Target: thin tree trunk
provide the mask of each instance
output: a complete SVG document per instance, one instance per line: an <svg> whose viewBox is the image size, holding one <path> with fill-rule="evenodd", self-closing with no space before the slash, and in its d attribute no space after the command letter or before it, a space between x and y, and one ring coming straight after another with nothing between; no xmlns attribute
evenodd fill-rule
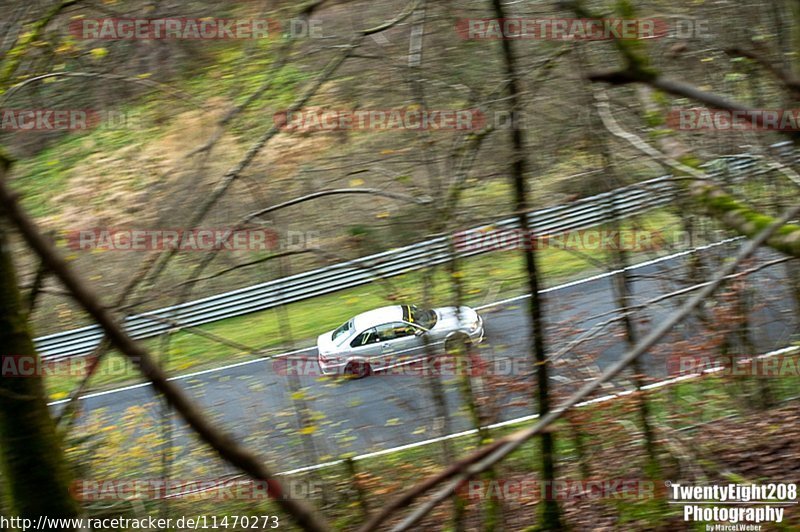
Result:
<svg viewBox="0 0 800 532"><path fill-rule="evenodd" d="M592 471L590 461L586 451L585 432L584 434L583 421L578 413L574 411L565 416L566 419L570 426L570 431L578 462L580 472L583 479L590 479Z"/></svg>
<svg viewBox="0 0 800 532"><path fill-rule="evenodd" d="M68 469L56 430L48 409L43 380L39 371L40 361L33 344L18 286L8 238L6 222L3 218L0 222L0 345L2 349L3 370L0 374L0 455L8 495L14 516L36 520L41 516L53 518L72 518L78 515L78 507L70 495ZM31 375L16 375L14 370L27 367L35 368ZM0 179L5 179L5 168L0 168ZM74 530L69 527L60 530Z"/></svg>
<svg viewBox="0 0 800 532"><path fill-rule="evenodd" d="M518 120L522 107L518 74L510 40L504 39L501 42L506 75L508 79L508 98L513 124L511 130L511 138L513 153L511 175L515 196L515 209L522 234L529 235L527 185L525 179L526 164L524 135ZM536 371L538 413L543 416L550 411L549 375L544 337L543 307L539 292L540 284L538 266L531 246L525 246L524 253L529 291L531 296L528 300L528 309L532 326L531 350ZM542 480L551 487L556 478L554 436L551 431L543 431L540 436L541 470ZM541 504L542 508L540 526L542 530L563 530L561 514L557 501L546 497ZM501 0L491 0L495 18L506 19L505 9Z"/></svg>
<svg viewBox="0 0 800 532"><path fill-rule="evenodd" d="M659 468L655 438L650 417L650 406L647 401L647 397L641 390L645 383L640 358L631 362L632 378L637 391L637 409L640 425L643 433L647 460L646 470L649 477L654 479L659 476ZM617 307L624 310L633 304L630 273L626 269L629 265L626 251L620 245L610 252L612 268L621 271L612 278L612 288ZM603 162L603 166L607 176L612 181L614 188L622 185L615 167L610 144L601 131L602 121L597 113L591 113L590 118L590 131L600 132L601 141L598 145L598 150ZM633 319L629 313L622 313L622 322L625 333L625 338L628 348L635 346L638 340L638 336ZM612 232L619 234L621 227L615 202L616 198L613 194L609 198L609 205ZM586 107L591 106L590 98Z"/></svg>
<svg viewBox="0 0 800 532"><path fill-rule="evenodd" d="M465 402L472 425L477 429L478 445L482 446L491 442L491 434L482 417L479 405L475 397L475 386L472 379L475 368L473 357L475 347L464 343L459 343L456 354L456 363L452 366L456 368L458 383L462 398ZM454 304L459 321L461 320L460 308L463 300L463 285L459 267L460 263L455 245L451 237L449 243L451 259L447 264L448 271L454 291ZM493 532L502 526L502 506L500 501L493 498L488 498L484 507L483 532ZM489 468L482 478L490 482L497 480L497 473L495 468Z"/></svg>
<svg viewBox="0 0 800 532"><path fill-rule="evenodd" d="M800 3L796 0L787 0L788 5L788 9L791 15L792 21L790 25L791 36L788 45L789 51L794 52L794 59L791 63L791 71L794 75L796 77L800 76L800 58L797 57L796 52L800 47Z"/></svg>
<svg viewBox="0 0 800 532"><path fill-rule="evenodd" d="M637 390L637 407L639 419L644 438L645 448L648 460L646 470L649 478L657 478L659 474L659 467L655 437L650 419L650 406L647 401L647 395L641 391L645 383L643 377L644 373L640 360L636 359L631 365L633 382ZM612 253L616 268L622 271L615 278L615 291L618 308L628 308L632 303L632 293L630 287L631 282L629 271L625 269L628 265L627 254L621 247ZM624 312L622 319L625 332L625 338L629 349L635 346L638 340L638 335L630 314ZM619 231L621 225L615 220L612 225L612 231Z"/></svg>
<svg viewBox="0 0 800 532"><path fill-rule="evenodd" d="M735 297L736 313L741 321L737 324L738 348L738 354L743 357L752 357L756 355L757 350L750 333L750 319L752 308L750 301L751 290L747 285L747 281L743 278L738 285L742 288L736 291ZM751 404L762 410L766 410L775 405L776 401L767 377L756 373L752 378L755 382L756 396ZM738 356L734 358L734 363L738 363Z"/></svg>

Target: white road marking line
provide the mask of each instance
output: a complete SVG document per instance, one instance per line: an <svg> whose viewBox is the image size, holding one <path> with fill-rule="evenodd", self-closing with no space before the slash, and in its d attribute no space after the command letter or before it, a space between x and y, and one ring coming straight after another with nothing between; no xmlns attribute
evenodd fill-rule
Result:
<svg viewBox="0 0 800 532"><path fill-rule="evenodd" d="M352 457L352 461L357 461L410 449L461 437L476 434L479 429L470 429L461 432L408 444ZM642 387L643 390L650 390L687 380L695 379L704 374L719 372L725 369L720 367L705 370L701 373L682 375L647 385ZM578 403L575 407L583 407L594 404L605 402L629 395L635 390L625 390L620 392L603 396ZM337 460L277 473L277 475L288 475L310 471L342 464L344 460ZM526 422L539 418L537 413L489 425L483 428L492 429ZM800 346L791 346L760 355L756 358L762 359L800 350Z"/></svg>
<svg viewBox="0 0 800 532"><path fill-rule="evenodd" d="M250 360L176 376L168 378L169 381L183 380L193 377L222 371L251 364L261 363L269 360L316 349L316 345L263 358ZM670 260L739 240L744 237L734 237L703 246L629 266L626 270L632 270ZM618 274L623 270L616 270L544 289L540 293L547 293L583 284ZM82 400L150 386L149 381L137 384L89 394L79 397ZM502 305L530 297L530 293L476 307L475 310L481 310ZM69 398L48 403L49 407L69 402Z"/></svg>
<svg viewBox="0 0 800 532"><path fill-rule="evenodd" d="M197 376L216 372L256 363L269 361L273 358L279 358L315 349L317 347L313 346L275 355L274 356L240 362L186 374L170 377L167 380L171 381L182 380ZM96 397L129 390L151 386L151 382L144 382L133 385L89 394L79 397L80 400ZM60 400L48 403L48 407L61 404L71 401L68 397L67 399Z"/></svg>
<svg viewBox="0 0 800 532"><path fill-rule="evenodd" d="M629 266L624 270L632 270L648 266L691 254L699 251L703 251L728 243L740 240L745 237L734 237L721 241L676 253ZM547 293L563 289L616 275L624 271L620 269L592 276L587 278L574 281L541 290L540 293ZM475 310L481 310L495 306L498 306L524 299L529 298L530 294L522 295L476 307Z"/></svg>

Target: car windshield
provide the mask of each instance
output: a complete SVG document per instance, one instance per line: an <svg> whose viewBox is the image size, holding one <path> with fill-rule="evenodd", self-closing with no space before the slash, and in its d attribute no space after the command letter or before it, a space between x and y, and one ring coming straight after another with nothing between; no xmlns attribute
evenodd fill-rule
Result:
<svg viewBox="0 0 800 532"><path fill-rule="evenodd" d="M416 324L426 329L431 329L436 324L437 318L436 313L430 309L422 309L412 305L402 305L403 313L403 319L408 322Z"/></svg>
<svg viewBox="0 0 800 532"><path fill-rule="evenodd" d="M351 319L346 322L342 325L333 331L332 336L332 340L336 341L338 337L339 338L343 339L348 337L353 330L353 320Z"/></svg>

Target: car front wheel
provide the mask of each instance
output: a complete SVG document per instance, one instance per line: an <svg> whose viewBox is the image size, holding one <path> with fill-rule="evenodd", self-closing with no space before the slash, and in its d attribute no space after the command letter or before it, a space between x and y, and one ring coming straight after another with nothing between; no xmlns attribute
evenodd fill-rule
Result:
<svg viewBox="0 0 800 532"><path fill-rule="evenodd" d="M344 374L345 376L356 379L362 378L372 374L372 370L370 365L367 361L353 360L345 365Z"/></svg>
<svg viewBox="0 0 800 532"><path fill-rule="evenodd" d="M458 332L448 338L445 343L445 352L450 355L459 354L462 348L468 354L472 346L471 338L466 333Z"/></svg>

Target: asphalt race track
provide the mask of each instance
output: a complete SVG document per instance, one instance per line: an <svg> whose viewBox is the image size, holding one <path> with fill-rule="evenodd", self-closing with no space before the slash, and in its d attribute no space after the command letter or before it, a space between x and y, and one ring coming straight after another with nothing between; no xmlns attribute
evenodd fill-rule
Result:
<svg viewBox="0 0 800 532"><path fill-rule="evenodd" d="M410 370L403 374L377 375L358 380L300 377L309 408L320 418L312 438L320 460L331 460L346 452L365 453L441 436L426 378ZM279 472L309 464L297 433L298 421L292 403L288 376L275 374L275 360L264 359L177 379L180 384L198 401L215 422L273 462L271 467ZM487 338L478 351L484 360L494 361L495 373L513 373L484 376L477 383L494 401L487 422L498 422L534 413L527 403L530 390L509 389L508 382L528 372L526 299L518 299L483 310ZM551 353L594 324L608 319L612 315L600 315L614 309L611 280L608 276L545 293ZM750 275L755 311L751 316L752 338L759 354L788 345L800 336L794 305L786 289L784 265L778 264ZM596 338L565 354L557 363L552 382L559 393L569 394L579 383L618 358L625 348L620 327L606 329ZM82 423L89 416L101 415L104 423L119 425L121 416L132 406L144 407L155 422L163 419L163 408L147 384L82 397ZM684 256L635 269L634 295L636 304L687 286ZM473 428L462 407L456 385L448 385L446 394L452 432ZM636 315L638 329L645 331L673 309L685 296L668 299ZM698 320L692 319L678 327L663 344L688 339L698 341ZM665 358L650 352L644 361L648 376L654 381L667 374ZM203 444L188 436L182 422L173 419L173 433L177 443L189 449ZM720 248L702 254L712 273ZM758 260L774 259L779 256L764 250ZM316 357L314 349L302 351L301 356Z"/></svg>

